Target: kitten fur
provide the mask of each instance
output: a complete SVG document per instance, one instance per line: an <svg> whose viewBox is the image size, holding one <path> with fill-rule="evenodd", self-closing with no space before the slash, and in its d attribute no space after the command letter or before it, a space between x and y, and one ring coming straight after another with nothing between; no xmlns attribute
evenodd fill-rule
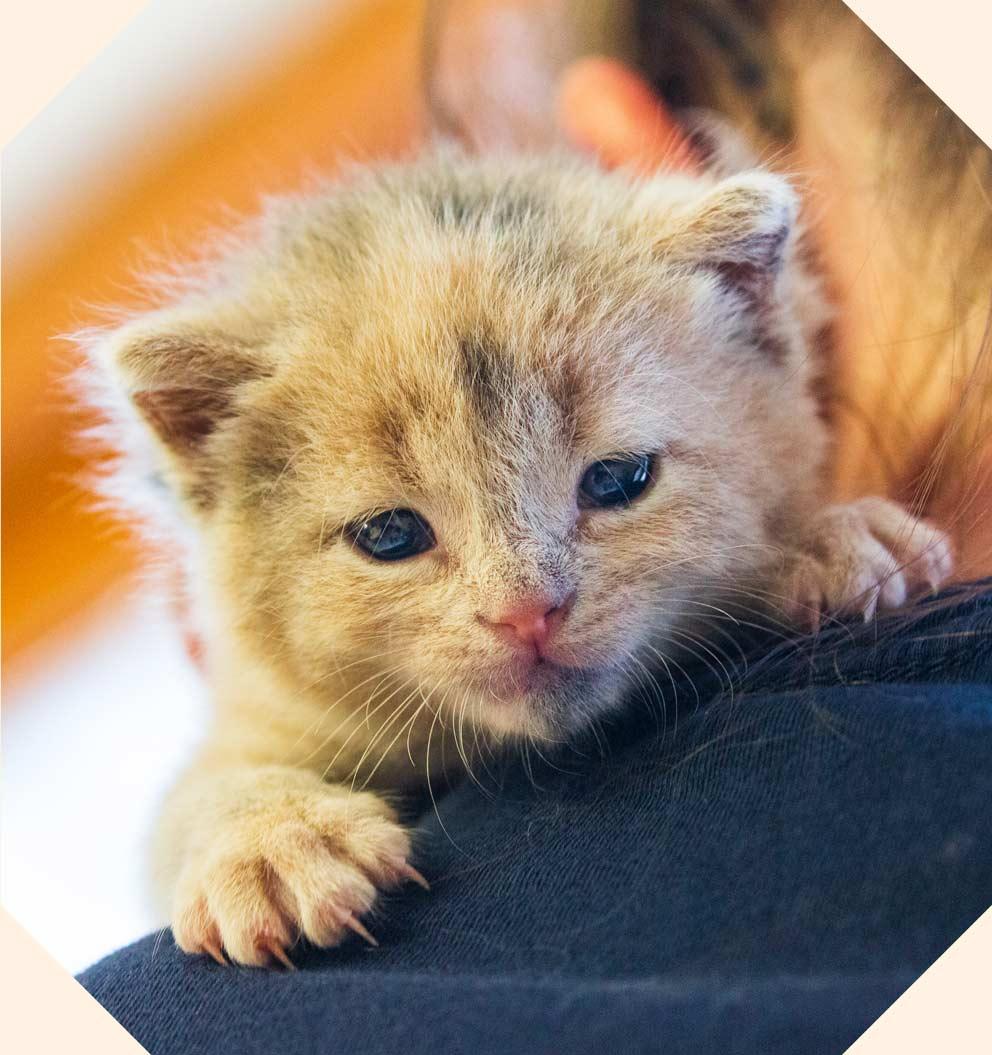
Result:
<svg viewBox="0 0 992 1055"><path fill-rule="evenodd" d="M164 806L155 850L160 888L181 948L256 966L281 961L299 937L328 947L354 931L374 941L362 921L381 891L421 878L409 862L412 843L387 798L462 771L475 744L517 738L556 742L618 706L644 666L675 653L729 593L811 626L826 612L870 616L947 577L951 558L944 535L881 498L831 507L824 492L829 439L812 393L812 343L826 318L820 291L799 262L795 194L783 178L758 169L724 177L663 175L637 181L564 155L479 160L439 148L412 162L358 168L339 184L276 203L165 306L93 339L93 350L121 396L111 408L130 475L159 474L171 498L151 518L183 540L216 711L207 743ZM349 529L375 513L413 508L433 527L437 547L407 560L375 562L353 546ZM576 490L586 466L620 453L655 455L651 487L626 508L580 509ZM505 633L503 614L524 600L558 615L545 658Z"/></svg>

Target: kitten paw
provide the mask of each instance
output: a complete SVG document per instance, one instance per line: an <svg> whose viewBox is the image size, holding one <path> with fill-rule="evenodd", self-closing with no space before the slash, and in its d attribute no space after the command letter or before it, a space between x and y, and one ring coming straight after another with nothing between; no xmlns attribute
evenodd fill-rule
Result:
<svg viewBox="0 0 992 1055"><path fill-rule="evenodd" d="M328 791L305 793L290 791L272 802L229 821L199 854L190 854L176 888L173 929L177 944L189 954L207 954L222 964L226 956L236 963L252 966L292 965L287 952L302 937L321 947L336 946L353 932L372 945L378 944L361 919L375 906L379 891L394 889L408 879L427 887L426 880L408 863L410 836L396 821L391 809L375 794Z"/></svg>
<svg viewBox="0 0 992 1055"><path fill-rule="evenodd" d="M798 550L788 561L784 581L784 607L789 620L808 630L817 630L824 615L861 616L867 623L880 611L897 609L926 589L936 592L954 570L950 541L942 531L906 512L901 506L881 498L867 498L848 504L831 506L822 513Z"/></svg>

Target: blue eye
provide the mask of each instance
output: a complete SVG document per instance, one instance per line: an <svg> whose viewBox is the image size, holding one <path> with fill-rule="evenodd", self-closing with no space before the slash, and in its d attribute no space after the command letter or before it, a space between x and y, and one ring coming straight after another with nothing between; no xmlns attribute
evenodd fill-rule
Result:
<svg viewBox="0 0 992 1055"><path fill-rule="evenodd" d="M653 456L644 454L616 456L595 462L585 470L579 485L579 505L585 508L604 508L630 504L647 489L652 480Z"/></svg>
<svg viewBox="0 0 992 1055"><path fill-rule="evenodd" d="M436 543L431 527L414 511L406 509L396 509L375 515L348 528L347 533L356 547L375 560L384 561L399 561L433 549Z"/></svg>

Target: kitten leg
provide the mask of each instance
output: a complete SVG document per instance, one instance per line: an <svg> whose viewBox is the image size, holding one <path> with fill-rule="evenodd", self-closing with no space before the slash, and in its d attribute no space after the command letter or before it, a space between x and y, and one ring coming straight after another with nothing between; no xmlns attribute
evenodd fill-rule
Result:
<svg viewBox="0 0 992 1055"><path fill-rule="evenodd" d="M878 498L866 498L847 504L830 506L818 515L795 551L786 561L783 579L784 607L790 620L807 629L818 629L823 615L847 616L860 615L867 623L880 611L898 609L926 588L934 592L949 578L954 566L949 540L944 532L915 517L893 502Z"/></svg>
<svg viewBox="0 0 992 1055"><path fill-rule="evenodd" d="M316 773L285 766L213 764L202 760L184 779L168 801L159 833L158 857L162 867L174 877L168 884L176 943L188 953L204 953L224 963L224 952L236 963L257 966L290 963L286 952L301 936L319 947L336 946L353 932L373 946L376 940L360 919L375 907L379 894L410 880L426 885L426 881L407 861L411 849L410 834L399 824L390 806L377 795L323 782Z"/></svg>

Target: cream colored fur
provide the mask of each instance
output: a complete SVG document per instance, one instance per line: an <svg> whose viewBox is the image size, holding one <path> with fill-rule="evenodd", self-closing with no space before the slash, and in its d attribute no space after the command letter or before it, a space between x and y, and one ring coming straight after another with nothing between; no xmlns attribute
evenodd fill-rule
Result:
<svg viewBox="0 0 992 1055"><path fill-rule="evenodd" d="M181 947L248 964L272 963L301 936L323 946L338 943L376 904L377 894L413 877L411 843L386 798L461 771L478 742L521 737L557 741L617 706L641 667L706 627L705 606L730 596L815 624L823 613L874 613L947 576L950 557L942 535L880 499L831 508L823 498L829 440L812 395L812 342L825 317L819 292L796 260L795 195L784 180L757 170L726 178L663 176L637 183L564 156L479 161L438 150L413 163L356 170L345 182L275 206L172 304L104 335L95 348L127 399L116 410L126 450L150 455L168 484L186 543L216 711L208 742L165 805L156 846L160 888ZM555 668L538 678L482 620L533 591L576 598L555 642ZM356 550L344 529L358 519L400 506L417 510L434 527L437 549L397 563L374 562ZM624 452L658 452L654 486L626 509L579 510L577 483L590 462Z"/></svg>

